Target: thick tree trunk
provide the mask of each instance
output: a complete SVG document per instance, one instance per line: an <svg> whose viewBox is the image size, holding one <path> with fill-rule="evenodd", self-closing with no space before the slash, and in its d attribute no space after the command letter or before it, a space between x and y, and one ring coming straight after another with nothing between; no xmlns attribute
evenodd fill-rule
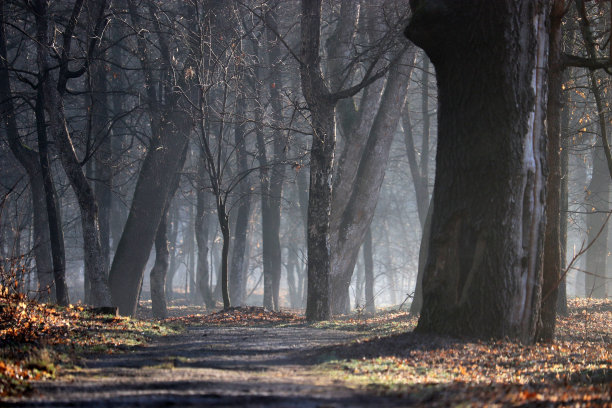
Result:
<svg viewBox="0 0 612 408"><path fill-rule="evenodd" d="M375 291L374 293L375 281L373 259L373 251L371 225L367 231L363 246L364 269L365 289L365 310L369 313L376 313L375 300Z"/></svg>
<svg viewBox="0 0 612 408"><path fill-rule="evenodd" d="M546 186L547 195L546 204L546 220L543 261L542 301L540 319L537 330L537 340L545 342L553 342L556 320L556 307L561 267L560 224L561 217L560 208L561 179L560 156L561 120L560 116L562 104L562 68L560 64L562 42L561 23L565 9L563 0L555 0L553 4L549 37L548 87L549 91L547 110L547 154L548 172Z"/></svg>
<svg viewBox="0 0 612 408"><path fill-rule="evenodd" d="M547 24L550 9L548 1L514 1L494 2L475 0L467 2L443 1L429 2L411 1L414 13L406 32L409 38L426 51L435 67L439 93L438 145L429 254L423 281L424 300L417 331L490 339L507 337L533 343L539 314L542 272L541 265L544 227L545 173L545 145L546 73L548 49Z"/></svg>
<svg viewBox="0 0 612 408"><path fill-rule="evenodd" d="M140 171L127 221L112 264L109 278L114 302L122 315L132 316L136 311L138 291L142 283L144 271L157 230L158 226L170 197L170 191L175 177L184 164L188 143L187 135L190 127L190 120L178 114L169 125L170 129L163 129L160 133L164 134L164 138L158 142L164 147L160 148L155 144L150 146Z"/></svg>
<svg viewBox="0 0 612 408"><path fill-rule="evenodd" d="M325 320L331 317L331 285L330 277L331 271L330 236L330 221L333 162L335 142L335 110L333 105L327 104L322 99L314 108L311 104L312 120L312 125L314 133L311 150L310 181L308 211L308 288L306 315L308 320Z"/></svg>

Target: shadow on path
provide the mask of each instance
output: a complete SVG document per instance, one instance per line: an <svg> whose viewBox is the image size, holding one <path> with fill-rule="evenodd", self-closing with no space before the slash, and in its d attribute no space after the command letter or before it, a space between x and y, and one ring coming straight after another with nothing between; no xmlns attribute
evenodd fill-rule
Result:
<svg viewBox="0 0 612 408"><path fill-rule="evenodd" d="M360 337L360 333L297 327L280 328L266 327L191 327L185 334L164 337L145 347L139 347L122 354L92 356L80 363L82 368L63 372L57 380L34 383L35 392L24 399L4 401L7 406L30 407L78 407L155 406L282 407L302 407L393 406L400 402L396 399L372 396L350 388L310 369L311 364L333 357L333 351L326 355L331 346L338 347Z"/></svg>

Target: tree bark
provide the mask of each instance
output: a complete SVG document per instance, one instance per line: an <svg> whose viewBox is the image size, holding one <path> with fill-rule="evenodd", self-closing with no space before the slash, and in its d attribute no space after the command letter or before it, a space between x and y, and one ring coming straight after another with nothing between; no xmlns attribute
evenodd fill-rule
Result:
<svg viewBox="0 0 612 408"><path fill-rule="evenodd" d="M238 206L234 234L229 282L230 282L230 298L235 306L243 306L245 301L244 282L248 263L247 252L247 237L251 207L251 196L248 176L240 181L240 185L238 189ZM245 124L244 119L246 112L246 101L243 95L238 96L236 118L237 122L234 129L235 137L237 169L237 178L248 173L247 153L245 139Z"/></svg>
<svg viewBox="0 0 612 408"><path fill-rule="evenodd" d="M301 55L300 74L302 90L311 113L312 139L310 166L310 186L309 190L307 243L308 251L308 289L306 315L307 320L325 320L331 318L330 285L331 259L329 250L330 246L330 218L333 162L335 145L335 101L331 100L320 71L320 59L319 55L320 35L321 0L309 1L303 0L301 20Z"/></svg>
<svg viewBox="0 0 612 408"><path fill-rule="evenodd" d="M562 105L561 97L562 93L562 78L561 55L562 39L561 24L564 13L564 0L555 0L552 7L549 40L548 86L549 92L547 110L547 154L548 172L546 184L547 197L546 202L546 222L544 243L543 266L542 298L541 313L536 335L538 340L549 343L553 341L556 321L556 307L561 267L560 224L561 219L560 204L561 183L560 152L561 125L560 116Z"/></svg>
<svg viewBox="0 0 612 408"><path fill-rule="evenodd" d="M49 77L42 81L42 86L46 110L48 114L49 126L57 145L63 167L77 198L80 210L83 235L84 269L91 284L92 296L91 300L94 306L111 306L111 298L107 280L107 273L101 247L97 204L94 193L82 169L69 132L64 109L63 93L68 79L68 56L72 34L69 30L74 28L78 19L83 2L76 1L71 19L64 33L64 41L59 73L57 82L52 83ZM43 1L38 1L36 7L37 41L38 64L40 72L47 73L53 64L47 48L50 44L48 26L47 4ZM105 8L105 1L99 4L100 16Z"/></svg>
<svg viewBox="0 0 612 408"><path fill-rule="evenodd" d="M106 73L103 60L97 59L91 62L89 76L90 96L91 134L94 141L95 179L94 187L96 200L98 204L99 214L100 236L102 257L105 264L103 269L108 270L110 265L110 228L112 197L112 150L110 132L108 124L109 120Z"/></svg>
<svg viewBox="0 0 612 408"><path fill-rule="evenodd" d="M426 51L435 67L439 94L437 160L433 201L432 226L428 259L423 280L424 300L417 331L488 339L508 337L530 343L534 341L540 306L545 193L545 146L546 72L548 49L547 29L550 8L548 1L515 1L493 2L478 0L466 2L443 1L429 2L416 0L411 2L413 16L406 32L407 36Z"/></svg>
<svg viewBox="0 0 612 408"><path fill-rule="evenodd" d="M187 149L187 134L189 130L184 127L190 127L190 120L186 118L172 120L171 128L163 130L164 137L159 146L153 145L149 147L139 174L128 218L114 257L110 274L110 282L114 303L119 309L119 314L133 316L136 311L138 293L143 279L144 271L157 230L170 196L171 184L184 163Z"/></svg>
<svg viewBox="0 0 612 408"><path fill-rule="evenodd" d="M422 228L422 234L419 251L418 266L416 282L414 294L410 309L410 314L417 317L421 311L423 303L423 279L429 251L430 240L433 209L432 203L430 202L424 225Z"/></svg>
<svg viewBox="0 0 612 408"><path fill-rule="evenodd" d="M65 276L66 268L66 264L63 229L61 218L61 211L59 207L55 187L52 178L51 169L49 161L48 144L45 118L44 111L44 99L42 87L37 90L37 98L35 110L38 143L39 147L39 155L41 174L43 179L43 183L45 200L45 206L44 210L47 217L47 226L51 248L53 267L53 279L55 283L55 298L58 304L64 306L70 304L68 288Z"/></svg>
<svg viewBox="0 0 612 408"><path fill-rule="evenodd" d="M607 162L603 151L601 139L599 138L592 151L592 158L593 166L592 177L586 192L586 200L588 212L586 216L586 222L589 248L586 254L586 271L584 276L585 297L605 298L605 282L603 278L606 273L608 251L607 247L608 235L607 213L609 209L610 183L607 166Z"/></svg>
<svg viewBox="0 0 612 408"><path fill-rule="evenodd" d="M281 275L282 255L280 239L280 234L283 185L285 177L286 165L285 165L287 145L287 141L281 129L284 123L281 91L284 87L281 72L282 58L279 41L275 41L275 35L273 31L278 31L277 18L276 13L268 13L267 20L268 29L266 33L270 49L269 55L270 75L270 99L272 122L275 129L272 135L273 140L274 164L270 170L271 172L269 190L269 212L268 223L264 224L269 230L272 241L274 257L272 261L272 289L273 305L275 310L280 310L279 295Z"/></svg>
<svg viewBox="0 0 612 408"><path fill-rule="evenodd" d="M167 222L167 228L169 228L168 236L170 256L169 266L166 278L166 288L165 290L167 302L174 299L173 281L176 274L177 264L177 248L178 224L179 210L176 205L174 207L170 206L171 210ZM195 222L197 223L197 217ZM197 230L197 225L196 226L196 232Z"/></svg>
<svg viewBox="0 0 612 408"><path fill-rule="evenodd" d="M270 68L268 79L263 78L263 69L256 68L257 85L255 85L258 100L262 98L264 93L261 84L266 83L269 87L272 122L275 129L272 134L273 146L272 160L268 159L267 145L262 125L264 117L263 107L258 105L255 109L258 158L260 166L261 196L263 276L264 283L263 306L271 310L278 310L282 257L279 235L281 219L281 198L285 174L286 140L281 131L283 124L281 89L283 89L283 84L281 71L282 59L279 42L275 34L278 30L276 13L270 11L266 17L266 42L269 48L267 55ZM260 54L260 58L265 59L262 50L255 41L254 46Z"/></svg>
<svg viewBox="0 0 612 408"><path fill-rule="evenodd" d="M7 42L4 24L4 2L0 2L0 94L4 95L0 103L0 114L5 125L9 147L21 165L26 171L30 185L33 213L34 241L34 255L36 263L39 299L43 301L56 301L56 289L54 285L54 270L50 243L48 215L46 205L44 176L36 152L21 143L12 97L7 54ZM63 303L67 300L62 297L59 301Z"/></svg>
<svg viewBox="0 0 612 408"><path fill-rule="evenodd" d="M303 0L301 18L301 44L299 60L302 92L311 113L310 122L313 133L311 149L307 239L308 255L308 290L306 316L308 320L325 320L331 316L330 282L331 278L330 227L330 217L332 196L334 153L336 142L335 127L335 115L336 105L339 100L352 97L365 87L382 77L386 71L382 69L375 74L369 68L361 82L346 89L330 92L321 71L320 58L321 0Z"/></svg>
<svg viewBox="0 0 612 408"><path fill-rule="evenodd" d="M161 86L167 87L163 105L159 100L148 48L143 36L138 35L137 40L138 51L145 78L146 99L151 109L150 117L152 137L138 177L129 214L111 266L109 278L113 301L122 315L134 316L136 310L139 290L142 284L144 269L154 242L158 226L170 197L173 179L183 166L186 157L189 133L192 127L192 119L182 105L184 92L188 91L188 84L181 82L181 87L173 87L171 83L163 82ZM162 64L160 76L168 75L172 63L167 38L159 33L158 38ZM135 3L130 0L129 7L130 15L136 27L140 27L141 23Z"/></svg>
<svg viewBox="0 0 612 408"><path fill-rule="evenodd" d="M332 313L349 313L349 289L350 283L360 248L373 217L384 177L391 146L405 102L407 94L407 83L412 70L415 54L414 49L404 51L404 55L396 61L390 71L380 105L374 119L364 151L360 161L350 197L343 212L339 227L337 242L332 242L332 271L332 296L333 300Z"/></svg>
<svg viewBox="0 0 612 408"><path fill-rule="evenodd" d="M415 191L418 216L421 228L423 234L427 216L429 213L429 195L428 186L429 182L428 177L421 174L421 169L424 165L424 162L429 162L429 157L424 155L425 151L421 151L421 162L417 161L416 154L417 154L414 141L413 132L408 105L406 105L403 114L403 120L404 140L411 174ZM422 142L425 143L428 138L423 137Z"/></svg>
<svg viewBox="0 0 612 408"><path fill-rule="evenodd" d="M198 246L197 286L208 310L214 309L215 304L209 282L210 278L210 272L208 260L209 220L209 195L204 191L203 186L199 185L197 193L196 220L195 221L197 248ZM200 167L197 178L201 179L204 175L203 173L204 169ZM205 159L201 158L200 162Z"/></svg>
<svg viewBox="0 0 612 408"><path fill-rule="evenodd" d="M365 287L365 309L367 313L376 313L375 300L375 294L374 290L375 284L374 268L373 263L373 251L371 225L370 227L369 225L363 246L364 269Z"/></svg>
<svg viewBox="0 0 612 408"><path fill-rule="evenodd" d="M229 219L224 202L217 197L217 212L220 228L222 235L221 273L221 292L224 308L224 310L228 310L231 306L228 283L229 275L228 267L229 263L230 228Z"/></svg>
<svg viewBox="0 0 612 408"><path fill-rule="evenodd" d="M154 265L150 273L150 284L152 307L153 316L158 319L165 319L167 316L167 303L165 290L166 276L169 264L169 254L167 228L168 210L167 208L161 219L156 233L155 244L155 249L156 253Z"/></svg>
<svg viewBox="0 0 612 408"><path fill-rule="evenodd" d="M569 114L570 109L567 105L568 99L567 92L563 92L563 104L561 114L561 182L560 205L560 220L561 270L565 271L567 264L568 223L569 177L569 150L570 140L568 132L570 115ZM560 282L557 300L557 314L564 316L568 316L567 295L567 280L565 275ZM567 73L565 69L562 74L562 83L566 83Z"/></svg>

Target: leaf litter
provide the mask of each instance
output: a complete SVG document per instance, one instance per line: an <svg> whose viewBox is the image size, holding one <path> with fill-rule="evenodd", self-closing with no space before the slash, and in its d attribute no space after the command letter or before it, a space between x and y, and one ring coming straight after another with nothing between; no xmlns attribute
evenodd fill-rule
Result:
<svg viewBox="0 0 612 408"><path fill-rule="evenodd" d="M384 311L375 315L352 315L311 325L296 311L272 311L259 307L241 307L207 314L191 313L185 316L174 316L161 321L152 319L141 320L110 316L95 316L82 306L61 308L29 301L24 297L14 297L0 302L0 396L18 395L28 392L28 381L52 377L52 374L29 363L28 348L48 347L65 353L129 351L129 346L145 343L153 335L171 334L181 326L247 326L298 327L308 325L315 328L350 330L363 333L364 337L349 344L333 348L334 360L322 363L317 367L333 379L372 393L397 396L402 403L433 406L461 405L478 406L575 406L612 407L612 345L612 300L572 299L569 303L570 315L558 318L556 339L553 344L522 345L506 341L477 342L411 333L417 321L406 312ZM319 348L313 352L319 355L330 355L329 350Z"/></svg>

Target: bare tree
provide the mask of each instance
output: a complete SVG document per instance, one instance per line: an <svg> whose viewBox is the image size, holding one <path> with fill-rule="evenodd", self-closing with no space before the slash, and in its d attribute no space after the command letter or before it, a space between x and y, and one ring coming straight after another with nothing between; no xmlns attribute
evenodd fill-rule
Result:
<svg viewBox="0 0 612 408"><path fill-rule="evenodd" d="M64 98L68 81L83 74L87 66L73 72L69 67L71 59L71 49L74 32L80 17L84 1L80 0L75 2L70 18L61 35L62 45L56 44L57 36L49 37L49 22L48 3L43 0L37 0L32 7L36 19L37 59L39 70L43 76L41 85L43 90L45 109L48 115L50 130L58 147L62 164L77 198L81 214L81 222L83 233L85 272L91 284L92 297L91 302L97 306L111 306L111 298L107 280L107 269L101 242L97 204L94 191L81 167L68 127L65 113ZM101 1L97 5L94 35L90 42L90 55L104 27L104 12L106 8L106 1ZM55 80L50 72L57 62L52 61L51 51L61 49L59 60L59 71Z"/></svg>

